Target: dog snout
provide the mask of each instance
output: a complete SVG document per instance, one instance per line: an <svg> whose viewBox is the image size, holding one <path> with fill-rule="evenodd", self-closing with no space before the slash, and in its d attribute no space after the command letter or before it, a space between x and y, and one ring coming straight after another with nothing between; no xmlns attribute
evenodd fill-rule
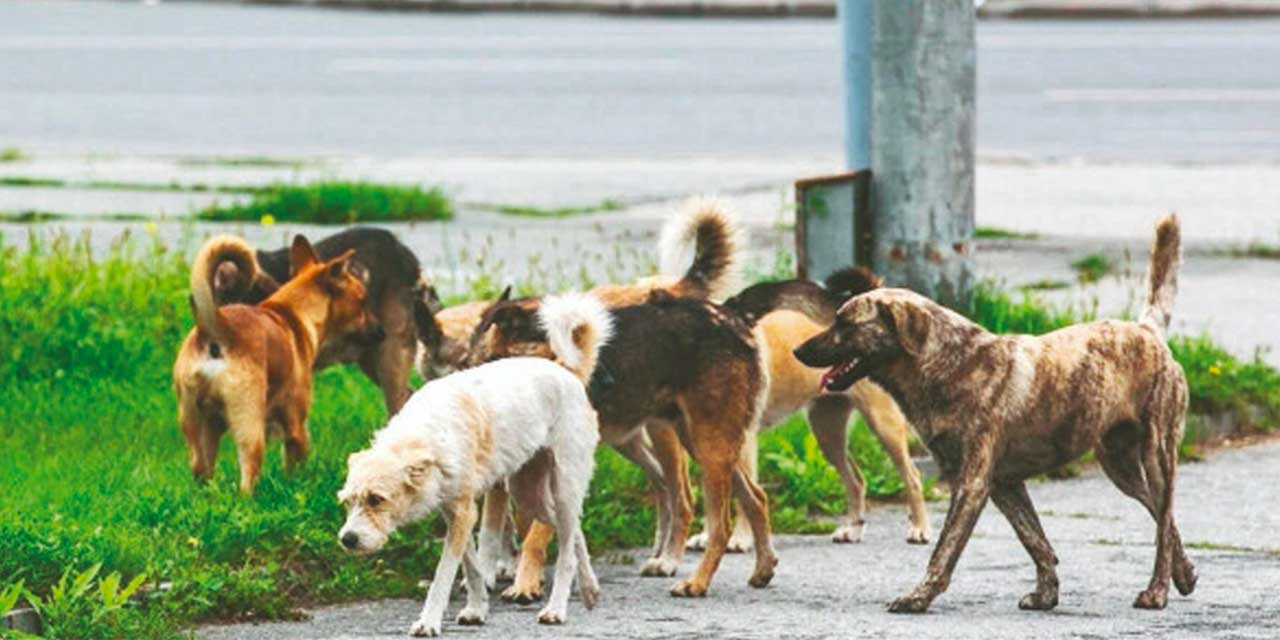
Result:
<svg viewBox="0 0 1280 640"><path fill-rule="evenodd" d="M340 540L343 547L349 550L355 550L359 544L359 536L355 532L349 531L342 534Z"/></svg>

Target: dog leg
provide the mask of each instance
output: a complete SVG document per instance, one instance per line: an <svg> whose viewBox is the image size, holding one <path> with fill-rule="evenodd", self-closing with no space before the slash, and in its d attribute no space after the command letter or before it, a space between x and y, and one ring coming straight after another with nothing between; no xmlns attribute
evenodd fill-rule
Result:
<svg viewBox="0 0 1280 640"><path fill-rule="evenodd" d="M736 459L726 457L722 459L702 459L705 513L708 535L707 547L700 563L692 576L671 589L671 595L678 597L704 597L712 577L715 573L726 550L729 536L730 518L730 496Z"/></svg>
<svg viewBox="0 0 1280 640"><path fill-rule="evenodd" d="M890 604L889 611L895 613L923 613L937 596L948 588L952 573L990 494L990 476L993 460L991 447L985 442L969 442L953 490L947 518L942 533L931 557L926 578L914 591Z"/></svg>
<svg viewBox="0 0 1280 640"><path fill-rule="evenodd" d="M838 543L852 543L861 542L865 527L865 481L856 464L848 453L848 427L852 407L847 397L830 395L816 397L809 405L807 414L811 429L826 459L837 471L845 485L846 493L846 517L833 534L832 541Z"/></svg>
<svg viewBox="0 0 1280 640"><path fill-rule="evenodd" d="M890 395L877 385L865 381L853 386L852 393L855 405L862 414L893 462L904 484L910 512L910 524L906 539L909 544L927 544L931 536L929 517L924 498L923 484L920 473L910 456L909 438L912 430L905 417Z"/></svg>
<svg viewBox="0 0 1280 640"><path fill-rule="evenodd" d="M733 478L733 492L743 511L743 516L740 522L748 522L753 536L756 552L756 564L752 575L749 580L750 587L761 588L767 586L773 578L778 559L775 551L772 547L767 495L754 481L749 470L740 466L735 472Z"/></svg>
<svg viewBox="0 0 1280 640"><path fill-rule="evenodd" d="M488 588L495 589L498 581L511 580L514 576L515 553L510 541L511 535L508 525L510 518L508 514L509 498L505 483L499 482L487 493L484 501L479 538L479 567Z"/></svg>
<svg viewBox="0 0 1280 640"><path fill-rule="evenodd" d="M227 418L230 430L236 443L240 470L240 492L245 495L251 495L259 478L265 450L265 437L266 429L264 407L266 398L245 398L233 404L229 403L226 409Z"/></svg>
<svg viewBox="0 0 1280 640"><path fill-rule="evenodd" d="M1022 598L1018 606L1023 609L1050 610L1057 606L1059 581L1056 572L1058 560L1043 530L1024 483L999 485L992 493L992 500L1009 522L1035 564L1037 573L1036 590Z"/></svg>
<svg viewBox="0 0 1280 640"><path fill-rule="evenodd" d="M735 502L734 511L733 529L726 549L727 553L746 553L752 549L754 536L751 525L748 521L741 500ZM751 429L745 435L745 440L740 456L739 464L743 466L754 481L758 476L758 434L756 429ZM704 531L690 538L685 546L690 550L700 551L706 548L709 535L708 531Z"/></svg>
<svg viewBox="0 0 1280 640"><path fill-rule="evenodd" d="M667 573L672 564L668 559L668 545L672 535L674 510L678 507L672 503L672 497L677 489L670 485L662 464L656 458L657 451L645 431L616 446L614 448L629 460L640 466L648 478L653 490L658 521L655 536L655 544L651 558L641 567L641 576L668 576L673 574L674 569ZM678 566L678 559L674 564Z"/></svg>
<svg viewBox="0 0 1280 640"><path fill-rule="evenodd" d="M189 453L189 463L194 479L202 484L212 478L216 464L217 451L222 432L215 420L209 420L193 406L189 406L187 401L179 401L179 420L182 432L187 442Z"/></svg>
<svg viewBox="0 0 1280 640"><path fill-rule="evenodd" d="M555 532L554 528L546 523L554 521L554 514L549 508L551 504L549 483L552 465L549 455L541 454L508 479L508 489L519 511L532 521L523 543L515 580L501 595L504 601L529 604L542 598L542 579L547 550Z"/></svg>
<svg viewBox="0 0 1280 640"><path fill-rule="evenodd" d="M1166 375L1157 385L1149 405L1151 414L1147 419L1142 440L1143 451L1142 466L1156 510L1157 532L1157 553L1152 577L1147 589L1138 595L1134 603L1135 608L1162 609L1166 606L1169 580L1174 572L1182 572L1180 591L1185 587L1188 593L1194 588L1194 569L1186 559L1173 517L1173 502L1178 448L1187 404L1187 388L1180 378L1176 382ZM1174 569L1175 559L1181 567Z"/></svg>
<svg viewBox="0 0 1280 640"><path fill-rule="evenodd" d="M467 602L465 607L458 615L456 619L457 624L467 626L477 626L485 623L489 609L488 589L484 581L484 576L473 544L468 534L463 560L464 577L466 582L467 594Z"/></svg>
<svg viewBox="0 0 1280 640"><path fill-rule="evenodd" d="M653 453L660 466L666 487L666 509L670 512L667 518L667 530L658 556L649 560L642 569L642 575L670 577L675 575L682 560L693 516L693 500L688 473L686 452L673 425L665 422L651 422L647 428L653 447Z"/></svg>
<svg viewBox="0 0 1280 640"><path fill-rule="evenodd" d="M579 526L577 538L573 551L578 555L578 580L580 595L583 601L584 607L590 610L594 608L598 602L600 593L599 581L593 569L585 538Z"/></svg>
<svg viewBox="0 0 1280 640"><path fill-rule="evenodd" d="M564 471L558 466L552 470L551 475L553 505L551 505L557 535L563 547L557 557L553 586L546 605L537 617L540 624L562 624L567 618L567 606L573 580L578 568L577 564L581 556L578 551L578 545L583 536L579 523L582 496L575 489L571 480L564 477ZM585 597L592 600L597 594L593 593Z"/></svg>
<svg viewBox="0 0 1280 640"><path fill-rule="evenodd" d="M459 566L466 551L476 519L474 500L469 495L457 500L444 510L443 514L447 522L446 542L420 616L410 630L410 635L417 637L434 637L440 635L442 619Z"/></svg>
<svg viewBox="0 0 1280 640"><path fill-rule="evenodd" d="M1104 437L1096 452L1098 461L1106 474L1122 492L1140 503L1147 511L1154 521L1158 522L1160 511L1155 500L1151 494L1146 480L1143 476L1136 428L1132 425L1124 425L1110 430ZM1191 595L1198 579L1193 565L1187 557L1176 525L1171 525L1169 532L1172 539L1174 558L1172 577L1174 584L1182 595Z"/></svg>
<svg viewBox="0 0 1280 640"><path fill-rule="evenodd" d="M285 456L287 468L294 468L305 462L310 450L310 437L306 422L307 417L305 408L300 408L289 409L285 418Z"/></svg>

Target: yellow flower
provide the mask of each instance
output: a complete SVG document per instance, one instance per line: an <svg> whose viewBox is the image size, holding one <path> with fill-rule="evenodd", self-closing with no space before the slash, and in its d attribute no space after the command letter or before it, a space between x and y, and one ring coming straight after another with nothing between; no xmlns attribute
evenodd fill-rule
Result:
<svg viewBox="0 0 1280 640"><path fill-rule="evenodd" d="M1212 376L1220 376L1222 372L1220 365L1215 364L1208 367L1208 373Z"/></svg>
<svg viewBox="0 0 1280 640"><path fill-rule="evenodd" d="M269 214L264 214L261 219L261 224L268 227L274 225L276 220L273 215Z"/></svg>
<svg viewBox="0 0 1280 640"><path fill-rule="evenodd" d="M192 547L200 547L200 540L193 536L192 536L187 539L188 544Z"/></svg>
<svg viewBox="0 0 1280 640"><path fill-rule="evenodd" d="M149 234L154 235L158 232L158 226L153 222L147 222L144 226L145 232Z"/></svg>

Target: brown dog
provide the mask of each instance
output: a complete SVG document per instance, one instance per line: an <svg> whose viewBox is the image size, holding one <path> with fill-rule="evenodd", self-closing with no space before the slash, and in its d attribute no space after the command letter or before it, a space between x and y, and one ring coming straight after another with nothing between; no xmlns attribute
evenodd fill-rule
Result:
<svg viewBox="0 0 1280 640"><path fill-rule="evenodd" d="M1170 577L1183 595L1193 591L1197 576L1183 549L1173 517L1174 476L1188 398L1186 376L1169 351L1165 338L1176 288L1180 241L1178 220L1173 215L1159 221L1151 259L1147 305L1139 322L1106 320L1068 327L1039 337L994 335L959 315L907 290L881 289L856 297L842 307L833 326L795 350L798 359L813 367L832 367L821 379L825 390L840 391L867 377L890 392L925 441L952 489L950 510L923 583L890 606L892 612L922 612L948 586L953 569L989 496L1009 521L1037 568L1037 587L1018 604L1023 609L1052 609L1058 602L1057 557L1046 538L1024 484L1026 478L1055 469L1093 449L1112 483L1145 506L1157 523L1157 552L1152 578L1133 606L1154 609L1165 607Z"/></svg>
<svg viewBox="0 0 1280 640"><path fill-rule="evenodd" d="M311 404L312 369L321 345L329 335L356 335L379 332L364 306L366 288L347 268L352 250L323 263L301 234L294 239L291 251L291 279L258 306L235 304L220 307L215 304L212 281L218 265L230 259L253 268L254 256L242 239L223 235L209 240L196 255L191 274L191 302L196 324L180 348L173 372L181 427L188 444L192 472L199 481L212 477L220 438L229 429L237 445L242 493L252 493L260 472L269 425L279 427L284 436L287 461L290 465L301 463L308 453L310 440L306 422Z"/></svg>

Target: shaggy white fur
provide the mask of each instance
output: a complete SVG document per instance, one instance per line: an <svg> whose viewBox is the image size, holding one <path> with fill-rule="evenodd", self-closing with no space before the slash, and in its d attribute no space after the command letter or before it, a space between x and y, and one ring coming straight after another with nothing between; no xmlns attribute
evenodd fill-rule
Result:
<svg viewBox="0 0 1280 640"><path fill-rule="evenodd" d="M709 218L721 221L719 227L729 231L728 240L729 254L737 254L743 245L741 236L742 232L733 215L725 204L712 197L695 197L686 201L679 212L668 220L661 229L658 244L660 273L670 277L679 278L695 258L698 230ZM730 272L714 284L716 290L710 291L710 300L721 300L736 290L740 275L736 271L742 260L733 259L729 261Z"/></svg>

